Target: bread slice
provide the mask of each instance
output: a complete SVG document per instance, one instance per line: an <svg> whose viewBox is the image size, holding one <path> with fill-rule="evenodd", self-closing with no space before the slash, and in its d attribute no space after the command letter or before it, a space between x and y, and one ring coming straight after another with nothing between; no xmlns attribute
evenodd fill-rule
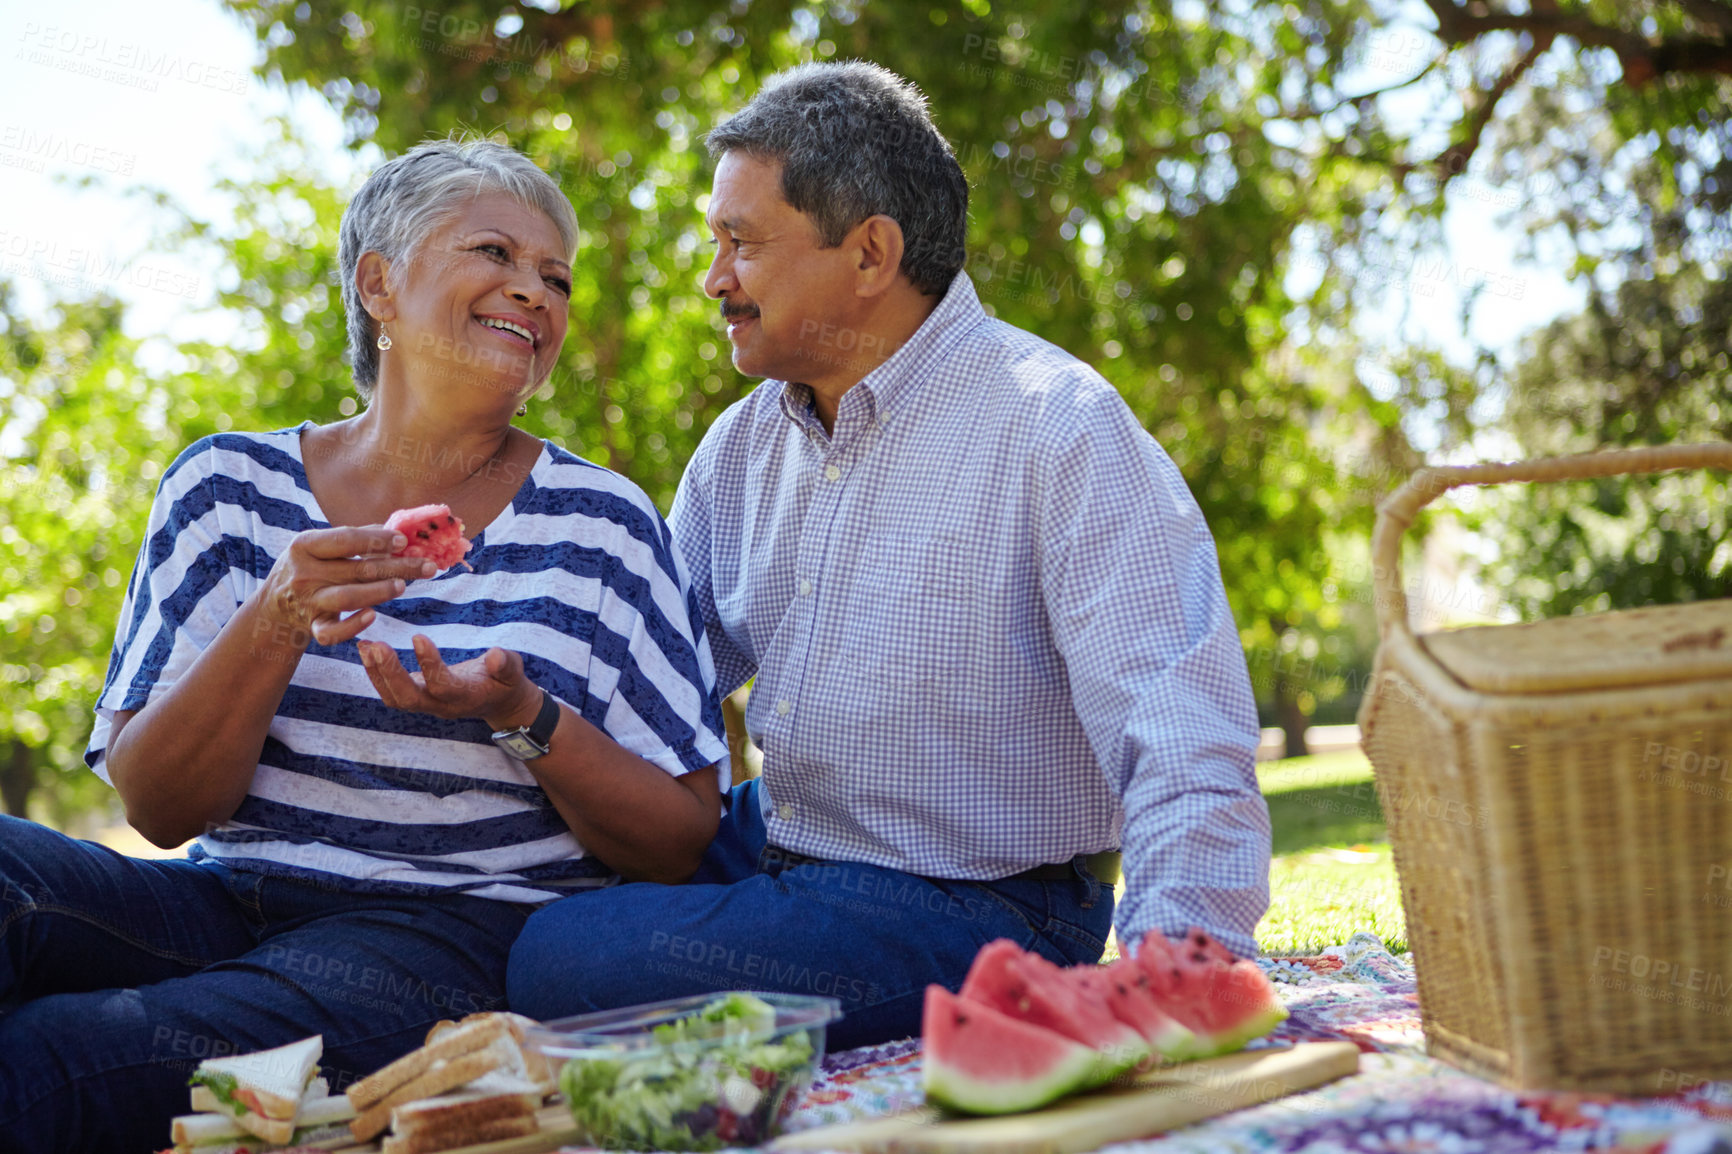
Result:
<svg viewBox="0 0 1732 1154"><path fill-rule="evenodd" d="M537 1021L522 1014L506 1011L471 1013L460 1021L442 1020L431 1027L426 1037L426 1043L431 1044L458 1029L478 1022L496 1019L503 1021L523 1052L527 1075L531 1081L546 1087L549 1094L555 1089L555 1077L545 1056L538 1051L528 1047L526 1029L541 1025Z"/></svg>
<svg viewBox="0 0 1732 1154"><path fill-rule="evenodd" d="M508 1024L498 1016L438 1033L438 1038L402 1057L349 1087L345 1094L358 1111L365 1111L379 1103L394 1090L420 1077L437 1062L480 1050L510 1033Z"/></svg>
<svg viewBox="0 0 1732 1154"><path fill-rule="evenodd" d="M413 1133L419 1130L485 1123L502 1118L534 1115L540 1105L540 1097L529 1084L524 1083L521 1091L496 1093L472 1090L461 1090L453 1093L406 1103L393 1109L391 1119L392 1130L399 1135Z"/></svg>
<svg viewBox="0 0 1732 1154"><path fill-rule="evenodd" d="M215 1114L185 1114L173 1122L173 1139L178 1147L215 1144L224 1140L240 1140L250 1135L231 1114L216 1111ZM316 1097L301 1103L301 1109L294 1114L292 1141L300 1138L299 1145L306 1141L308 1132L347 1121L355 1115L355 1109L340 1092L336 1097ZM343 1126L343 1143L352 1140L347 1126ZM320 1085L324 1079L320 1078L313 1085Z"/></svg>
<svg viewBox="0 0 1732 1154"><path fill-rule="evenodd" d="M226 1115L245 1131L274 1144L286 1144L294 1134L294 1118L317 1071L317 1063L322 1054L322 1036L316 1035L297 1042L268 1050L202 1062L192 1075L191 1109Z"/></svg>
<svg viewBox="0 0 1732 1154"><path fill-rule="evenodd" d="M462 1091L480 1094L534 1094L538 1102L552 1092L550 1086L530 1080L520 1070L512 1070L503 1065L465 1084Z"/></svg>
<svg viewBox="0 0 1732 1154"><path fill-rule="evenodd" d="M523 1057L514 1040L502 1030L486 1048L422 1064L419 1073L398 1085L359 1113L349 1126L357 1141L369 1141L388 1127L393 1108L419 1099L430 1098L461 1086L496 1069L506 1069L521 1075Z"/></svg>
<svg viewBox="0 0 1732 1154"><path fill-rule="evenodd" d="M418 1130L408 1135L390 1135L381 1143L381 1154L426 1154L531 1135L540 1132L535 1115L503 1117L492 1121L445 1128Z"/></svg>

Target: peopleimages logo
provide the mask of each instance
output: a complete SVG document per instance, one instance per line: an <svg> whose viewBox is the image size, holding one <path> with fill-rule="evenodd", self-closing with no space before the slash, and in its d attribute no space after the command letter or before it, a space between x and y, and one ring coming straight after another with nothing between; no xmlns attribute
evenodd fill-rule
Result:
<svg viewBox="0 0 1732 1154"><path fill-rule="evenodd" d="M78 167L125 176L133 173L137 160L137 155L75 139L53 130L41 131L18 124L9 124L0 129L0 152L11 153L17 156L0 156L0 164L42 172L50 164Z"/></svg>
<svg viewBox="0 0 1732 1154"><path fill-rule="evenodd" d="M671 962L649 961L650 968L659 972L713 981L727 973L782 989L799 989L856 1003L870 1003L879 997L879 987L869 980L822 969L815 970L807 965L718 943L710 943L657 930L651 934L649 950L652 957L665 954Z"/></svg>
<svg viewBox="0 0 1732 1154"><path fill-rule="evenodd" d="M1675 959L1657 958L1643 953L1603 945L1595 947L1589 986L1636 995L1722 1016L1732 1013L1724 999L1732 992L1732 983L1724 974L1684 963Z"/></svg>
<svg viewBox="0 0 1732 1154"><path fill-rule="evenodd" d="M197 87L238 95L247 93L249 78L245 71L216 67L169 49L158 49L76 29L26 21L20 40L23 45L15 59L154 92L163 80L178 81Z"/></svg>
<svg viewBox="0 0 1732 1154"><path fill-rule="evenodd" d="M83 291L105 284L121 285L187 299L195 297L199 291L200 279L167 266L146 261L132 262L85 246L60 243L58 239L21 233L0 229L0 273L31 278Z"/></svg>

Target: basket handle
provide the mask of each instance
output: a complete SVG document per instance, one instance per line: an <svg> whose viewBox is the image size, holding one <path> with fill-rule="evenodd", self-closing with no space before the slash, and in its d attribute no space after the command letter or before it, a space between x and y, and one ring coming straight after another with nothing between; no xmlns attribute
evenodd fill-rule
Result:
<svg viewBox="0 0 1732 1154"><path fill-rule="evenodd" d="M1603 451L1563 457L1463 466L1424 466L1379 503L1372 543L1374 599L1380 637L1386 638L1393 629L1411 635L1407 604L1400 576L1400 541L1420 509L1449 489L1465 485L1488 485L1514 481L1541 482L1588 479L1690 468L1732 468L1732 443L1718 442Z"/></svg>

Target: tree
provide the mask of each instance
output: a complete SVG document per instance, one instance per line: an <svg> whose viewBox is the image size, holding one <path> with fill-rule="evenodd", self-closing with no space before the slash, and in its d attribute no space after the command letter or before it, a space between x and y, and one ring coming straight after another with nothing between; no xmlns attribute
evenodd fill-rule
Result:
<svg viewBox="0 0 1732 1154"><path fill-rule="evenodd" d="M1360 4L1312 3L1297 22L1277 10L1178 9L1121 1L1035 8L896 4L828 5L586 4L551 13L466 0L432 11L369 2L333 7L271 0L228 0L257 30L270 72L319 87L343 112L353 138L391 151L462 126L500 132L557 176L585 225L578 261L574 329L559 384L534 411L549 433L642 483L665 507L692 450L714 416L751 386L723 363L727 341L697 283L707 259L699 211L710 168L698 139L777 69L804 59L871 57L923 87L973 184L970 271L988 308L1100 366L1178 463L1219 534L1224 576L1248 645L1270 645L1323 614L1324 528L1368 528L1369 500L1335 503L1333 485L1302 483L1334 473L1318 436L1326 424L1384 422L1382 445L1397 428L1350 375L1310 381L1290 347L1283 256L1302 221L1358 205L1367 191L1331 149L1275 143L1286 108L1272 99L1302 73L1327 79L1342 63Z"/></svg>
<svg viewBox="0 0 1732 1154"><path fill-rule="evenodd" d="M148 369L141 342L123 334L123 306L106 297L63 302L49 324L35 325L21 315L6 285L0 287L0 498L0 793L8 813L37 812L59 823L107 800L104 788L81 760L104 679L122 597L140 547L157 479L181 450L200 437L223 430L339 419L349 388L343 324L335 286L335 237L344 196L320 181L285 131L253 183L232 186L235 217L221 229L181 216L172 225L171 243L212 245L223 251L233 284L218 292L218 308L240 335L227 343L183 342L174 349L174 369Z"/></svg>
<svg viewBox="0 0 1732 1154"><path fill-rule="evenodd" d="M1608 4L1536 5L1530 13L1474 12L1429 0L1449 45L1517 32L1526 46L1504 77L1526 81L1487 136L1501 151L1492 171L1540 193L1512 205L1534 252L1568 260L1586 293L1586 306L1530 335L1508 380L1495 381L1482 421L1505 435L1521 455L1556 455L1607 447L1732 438L1731 287L1726 278L1732 238L1732 8L1707 0L1625 7ZM1499 552L1489 577L1520 615L1531 618L1732 595L1725 477L1681 474L1654 480L1622 480L1502 490L1486 502L1479 524ZM1488 102L1454 148L1467 158L1493 112ZM1553 44L1575 46L1571 53L1535 54Z"/></svg>
<svg viewBox="0 0 1732 1154"><path fill-rule="evenodd" d="M1646 4L1426 0L1424 8L1351 0L1195 4L1150 0L706 5L690 0L525 5L459 0L441 6L227 0L265 46L265 72L316 86L344 114L357 154L373 143L390 153L458 128L501 134L552 172L576 203L582 228L568 348L527 427L634 478L665 508L688 456L717 413L752 386L726 364L727 341L697 282L708 259L699 218L710 171L699 137L777 69L802 59L874 58L921 84L973 184L970 271L988 308L1096 364L1176 460L1216 530L1229 597L1253 666L1263 706L1297 748L1311 710L1345 707L1360 680L1369 571L1354 564L1377 497L1430 455L1477 450L1490 429L1524 452L1727 433L1724 256L1727 224L1726 6L1706 0ZM218 305L239 338L183 345L173 371L142 369L112 301L68 301L50 324L29 326L7 304L0 426L0 678L0 796L19 809L22 782L87 782L76 762L120 593L155 477L182 446L210 430L331 420L354 411L334 269L335 227L349 188L327 186L293 137L280 135L256 179L234 187L232 221L178 220L180 241L215 246L231 272ZM1466 366L1410 341L1383 342L1354 323L1366 303L1415 290L1450 195L1507 197L1535 257L1569 262L1590 288L1588 309L1537 334L1513 371L1489 354ZM1530 610L1713 594L1725 587L1723 491L1702 479L1686 517L1665 508L1672 491L1600 485L1591 511L1569 497L1526 499L1488 519L1513 570L1582 573L1559 601L1532 600ZM1647 576L1615 574L1613 516L1633 511ZM1502 285L1476 283L1477 300L1496 302Z"/></svg>
<svg viewBox="0 0 1732 1154"><path fill-rule="evenodd" d="M1677 220L1658 223L1643 241L1651 277L1625 280L1609 292L1593 286L1585 310L1549 325L1531 338L1506 400L1503 423L1527 454L1552 455L1606 447L1732 439L1732 367L1727 335L1732 324L1732 286L1716 268L1691 261L1683 248L1702 239L1700 230L1682 231ZM1732 596L1732 526L1727 479L1722 475L1692 472L1641 480L1617 479L1526 489L1498 496L1485 519L1503 553L1491 572L1526 618ZM1696 211L1691 198L1679 198L1677 216Z"/></svg>
<svg viewBox="0 0 1732 1154"><path fill-rule="evenodd" d="M47 815L62 820L100 795L100 783L84 769L80 755L90 730L91 706L101 688L120 598L143 531L151 481L161 472L164 426L174 418L168 396L150 386L133 368L138 344L121 333L122 307L109 298L63 304L51 322L37 328L20 319L10 286L0 282L0 397L0 567L0 797L8 813L24 815L37 784L52 780Z"/></svg>

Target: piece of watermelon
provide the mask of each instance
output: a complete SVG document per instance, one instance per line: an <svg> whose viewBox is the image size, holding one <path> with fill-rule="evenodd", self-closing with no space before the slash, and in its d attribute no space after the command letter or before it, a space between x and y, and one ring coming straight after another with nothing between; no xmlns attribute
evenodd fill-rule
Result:
<svg viewBox="0 0 1732 1154"><path fill-rule="evenodd" d="M1232 965L1240 959L1200 927L1192 927L1180 945L1192 954L1193 960L1200 962L1211 959L1218 960L1228 965Z"/></svg>
<svg viewBox="0 0 1732 1154"><path fill-rule="evenodd" d="M1138 1031L1156 1057L1169 1062L1185 1061L1198 1055L1199 1047L1195 1034L1163 1009L1152 993L1150 979L1131 958L1120 958L1107 965L1079 965L1067 971L1090 996L1107 1006L1117 1019Z"/></svg>
<svg viewBox="0 0 1732 1154"><path fill-rule="evenodd" d="M1098 1055L1089 1047L1046 1028L1013 1018L991 1007L953 995L945 988L935 984L927 986L923 1019L923 1077L927 1101L953 1110L977 1114L1003 1114L1035 1109L1087 1085L1098 1069Z"/></svg>
<svg viewBox="0 0 1732 1154"><path fill-rule="evenodd" d="M463 524L445 504L435 504L398 510L387 519L385 527L402 533L408 540L404 548L393 555L432 559L441 571L463 561L472 544L463 535Z"/></svg>
<svg viewBox="0 0 1732 1154"><path fill-rule="evenodd" d="M1091 996L1074 979L1075 970L1062 968L1006 939L996 939L980 949L960 991L960 998L989 1006L1013 1018L1054 1031L1093 1049L1100 1056L1091 1084L1100 1084L1138 1065L1151 1054L1150 1047L1140 1032L1115 1016L1104 999Z"/></svg>
<svg viewBox="0 0 1732 1154"><path fill-rule="evenodd" d="M1235 1051L1251 1039L1266 1033L1289 1015L1260 969L1251 961L1225 960L1233 957L1199 929L1175 945L1158 930L1150 930L1136 953L1135 964L1148 979L1150 993L1162 1009L1197 1036L1194 1057L1208 1057Z"/></svg>

